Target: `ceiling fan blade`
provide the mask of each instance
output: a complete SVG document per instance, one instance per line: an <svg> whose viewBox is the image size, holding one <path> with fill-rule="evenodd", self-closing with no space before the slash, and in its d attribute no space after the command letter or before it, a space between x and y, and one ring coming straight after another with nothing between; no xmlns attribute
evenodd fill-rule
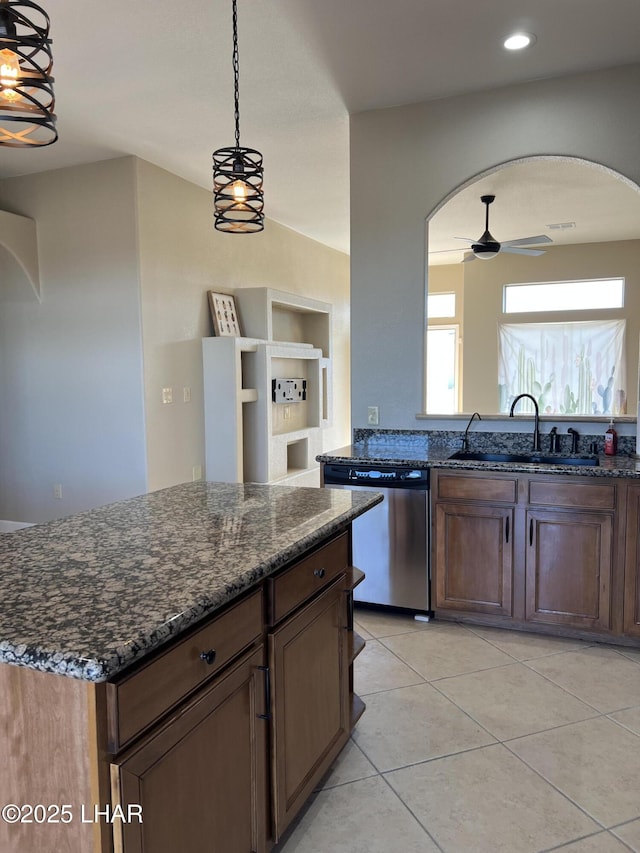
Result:
<svg viewBox="0 0 640 853"><path fill-rule="evenodd" d="M530 256L538 256L544 254L544 250L538 250L523 248L516 247L502 244L501 251L502 252L518 254Z"/></svg>
<svg viewBox="0 0 640 853"><path fill-rule="evenodd" d="M463 263L466 262L473 261L477 259L475 255L473 252L469 252L471 253L466 254L462 261Z"/></svg>
<svg viewBox="0 0 640 853"><path fill-rule="evenodd" d="M479 242L475 239L463 237L454 237L454 239L463 240L471 244L477 242Z"/></svg>
<svg viewBox="0 0 640 853"><path fill-rule="evenodd" d="M534 236L505 241L502 244L502 246L521 246L554 242L547 235L539 235L538 236Z"/></svg>

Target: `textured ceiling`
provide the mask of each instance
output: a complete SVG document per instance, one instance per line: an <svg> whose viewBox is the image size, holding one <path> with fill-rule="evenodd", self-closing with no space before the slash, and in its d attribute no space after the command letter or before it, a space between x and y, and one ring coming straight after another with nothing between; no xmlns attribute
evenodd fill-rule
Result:
<svg viewBox="0 0 640 853"><path fill-rule="evenodd" d="M349 231L348 114L353 112L427 100L524 81L640 61L640 2L636 0L442 0L239 0L241 142L264 152L266 215L325 244L347 251ZM231 0L138 0L134 3L118 0L39 0L51 16L60 140L49 148L37 150L0 149L0 178L130 154L136 155L210 189L212 150L234 143L231 50ZM502 37L519 27L537 34L537 44L522 54L508 53L501 48ZM470 220L455 227L479 236ZM494 207L497 227L500 201L508 198L503 188ZM478 199L474 220L481 224L483 210ZM521 223L526 232L539 227ZM542 219L557 219L541 212Z"/></svg>

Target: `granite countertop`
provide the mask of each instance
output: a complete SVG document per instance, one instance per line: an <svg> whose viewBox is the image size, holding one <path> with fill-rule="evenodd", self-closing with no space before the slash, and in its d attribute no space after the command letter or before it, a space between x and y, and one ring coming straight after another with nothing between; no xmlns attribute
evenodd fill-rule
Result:
<svg viewBox="0 0 640 853"><path fill-rule="evenodd" d="M106 680L239 595L265 577L346 526L353 519L383 499L380 494L282 486L196 482L169 488L65 518L0 536L0 661L95 682Z"/></svg>
<svg viewBox="0 0 640 853"><path fill-rule="evenodd" d="M453 460L449 458L459 447L433 445L428 442L387 444L363 442L343 447L316 457L318 461L330 463L345 464L410 466L420 469L426 468L507 471L527 473L559 474L592 477L640 478L640 459L627 456L607 456L600 453L598 466L566 465L502 462L491 462L464 460Z"/></svg>

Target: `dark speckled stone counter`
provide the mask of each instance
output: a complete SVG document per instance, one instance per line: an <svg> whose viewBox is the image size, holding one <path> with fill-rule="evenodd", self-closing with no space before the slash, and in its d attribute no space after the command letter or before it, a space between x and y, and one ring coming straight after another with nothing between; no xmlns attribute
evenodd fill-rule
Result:
<svg viewBox="0 0 640 853"><path fill-rule="evenodd" d="M430 468L506 471L529 473L560 474L595 478L602 477L629 478L640 478L640 460L629 456L599 456L599 465L593 467L587 466L502 462L482 462L466 460L452 460L448 458L461 446L444 446L424 441L420 442L403 442L386 444L365 442L347 446L316 457L318 461L331 463L344 464L412 466L419 469Z"/></svg>
<svg viewBox="0 0 640 853"><path fill-rule="evenodd" d="M242 593L268 575L341 529L382 499L380 494L279 486L195 482L174 487L55 521L0 536L0 661L92 681L104 681Z"/></svg>

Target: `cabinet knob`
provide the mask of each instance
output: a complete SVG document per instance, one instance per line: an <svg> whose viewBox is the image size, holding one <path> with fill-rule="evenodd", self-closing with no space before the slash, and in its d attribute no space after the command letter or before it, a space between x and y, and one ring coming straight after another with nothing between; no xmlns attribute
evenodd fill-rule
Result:
<svg viewBox="0 0 640 853"><path fill-rule="evenodd" d="M201 652L200 657L201 660L205 661L208 665L212 665L214 663L216 656L216 649L209 649L211 650Z"/></svg>
<svg viewBox="0 0 640 853"><path fill-rule="evenodd" d="M314 569L314 576L318 577L319 578L323 578L325 575L325 571L324 567L319 569Z"/></svg>

